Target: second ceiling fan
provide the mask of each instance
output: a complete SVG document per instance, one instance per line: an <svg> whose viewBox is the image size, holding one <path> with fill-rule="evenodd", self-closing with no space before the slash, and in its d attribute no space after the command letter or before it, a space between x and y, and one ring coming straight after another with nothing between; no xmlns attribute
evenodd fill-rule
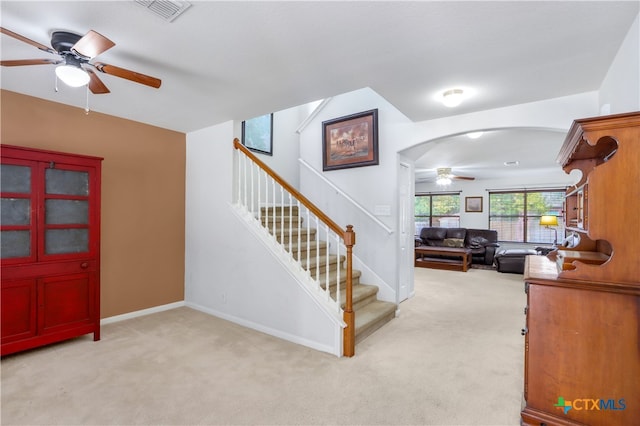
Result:
<svg viewBox="0 0 640 426"><path fill-rule="evenodd" d="M452 180L471 180L469 181L475 180L475 177L463 176L453 174L451 168L438 168L437 170L436 183L442 185L446 185L450 184Z"/></svg>
<svg viewBox="0 0 640 426"><path fill-rule="evenodd" d="M51 42L51 47L42 44L0 26L0 33L4 34L31 45L43 51L54 54L59 55L59 58L48 58L13 60L0 60L0 66L54 65L59 65L56 69L56 75L68 85L77 87L87 84L90 91L95 94L104 94L111 92L97 75L95 71L125 79L155 88L159 88L162 80L147 75L101 62L90 62L93 58L113 47L115 43L95 31L91 30L83 36L65 31L56 31L52 33Z"/></svg>

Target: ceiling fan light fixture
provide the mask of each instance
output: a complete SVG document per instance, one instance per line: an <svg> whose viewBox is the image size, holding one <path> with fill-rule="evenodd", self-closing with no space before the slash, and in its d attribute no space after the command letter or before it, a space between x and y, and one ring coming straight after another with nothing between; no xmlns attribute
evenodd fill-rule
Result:
<svg viewBox="0 0 640 426"><path fill-rule="evenodd" d="M461 104L463 100L464 96L464 91L461 89L450 89L442 93L441 101L445 106L450 107L455 107Z"/></svg>
<svg viewBox="0 0 640 426"><path fill-rule="evenodd" d="M71 65L61 65L56 68L55 72L57 77L61 80L67 85L71 87L80 87L85 85L89 83L90 79L88 73L81 68Z"/></svg>
<svg viewBox="0 0 640 426"><path fill-rule="evenodd" d="M451 169L449 168L438 168L437 170L437 174L436 183L441 186L445 186L450 185L452 181L451 176Z"/></svg>
<svg viewBox="0 0 640 426"><path fill-rule="evenodd" d="M452 181L450 178L442 176L441 176L436 179L436 181L437 185L444 186L450 185Z"/></svg>

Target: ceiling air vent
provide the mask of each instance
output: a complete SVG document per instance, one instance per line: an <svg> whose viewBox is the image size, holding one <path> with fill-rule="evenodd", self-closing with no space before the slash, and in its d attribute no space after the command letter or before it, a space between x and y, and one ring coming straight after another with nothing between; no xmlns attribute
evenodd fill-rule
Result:
<svg viewBox="0 0 640 426"><path fill-rule="evenodd" d="M191 5L188 1L166 0L135 0L135 3L143 7L147 8L150 12L168 22L171 22L188 9Z"/></svg>

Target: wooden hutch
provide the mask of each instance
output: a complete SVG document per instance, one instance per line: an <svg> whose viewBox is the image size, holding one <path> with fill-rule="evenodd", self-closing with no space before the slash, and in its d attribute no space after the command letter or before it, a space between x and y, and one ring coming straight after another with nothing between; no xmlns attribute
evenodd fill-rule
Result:
<svg viewBox="0 0 640 426"><path fill-rule="evenodd" d="M583 174L578 184L568 189L565 204L566 230L575 246L561 248L546 256L527 256L524 278L527 297L525 339L524 407L521 413L521 423L525 425L640 425L640 112L575 120L557 158L566 173L578 168Z"/></svg>
<svg viewBox="0 0 640 426"><path fill-rule="evenodd" d="M0 292L1 324L0 355L5 355L91 333L96 341L100 339L100 218L101 158L54 152L0 144L0 198L2 210L0 229L0 243L1 287Z"/></svg>

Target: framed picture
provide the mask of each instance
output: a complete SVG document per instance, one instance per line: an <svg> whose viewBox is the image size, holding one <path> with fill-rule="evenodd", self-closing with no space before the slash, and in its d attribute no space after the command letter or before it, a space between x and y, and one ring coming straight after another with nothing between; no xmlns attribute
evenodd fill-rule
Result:
<svg viewBox="0 0 640 426"><path fill-rule="evenodd" d="M323 171L327 171L347 168L378 165L378 109L367 111L330 120L323 122L323 136L322 140L323 150Z"/></svg>
<svg viewBox="0 0 640 426"><path fill-rule="evenodd" d="M465 197L465 212L482 212L483 210L483 197Z"/></svg>
<svg viewBox="0 0 640 426"><path fill-rule="evenodd" d="M269 155L272 155L273 151L273 114L271 113L244 121L242 123L242 144L253 151Z"/></svg>

